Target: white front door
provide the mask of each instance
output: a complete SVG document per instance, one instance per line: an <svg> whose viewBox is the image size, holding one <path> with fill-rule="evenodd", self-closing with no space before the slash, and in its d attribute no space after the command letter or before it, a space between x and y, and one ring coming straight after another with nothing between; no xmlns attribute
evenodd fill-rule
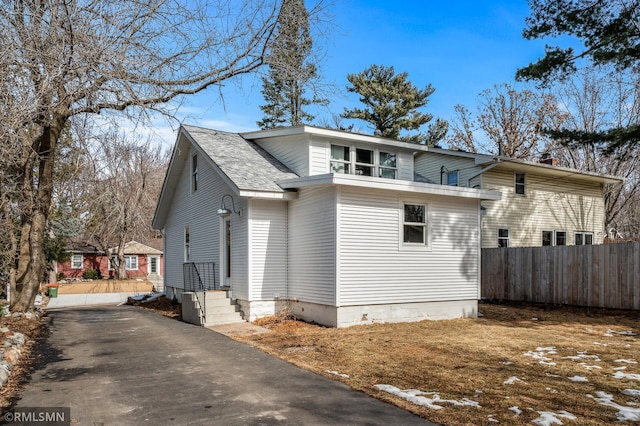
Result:
<svg viewBox="0 0 640 426"><path fill-rule="evenodd" d="M231 282L232 259L231 250L232 239L231 234L231 217L226 217L222 219L221 240L221 268L220 268L222 280L221 284L226 287L231 287Z"/></svg>

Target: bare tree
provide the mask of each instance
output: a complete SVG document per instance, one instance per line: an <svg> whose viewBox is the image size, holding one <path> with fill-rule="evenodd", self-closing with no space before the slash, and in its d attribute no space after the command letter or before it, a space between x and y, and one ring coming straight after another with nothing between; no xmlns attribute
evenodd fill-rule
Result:
<svg viewBox="0 0 640 426"><path fill-rule="evenodd" d="M51 205L59 138L69 119L77 115L111 112L137 113L150 109L168 112L173 98L198 92L238 75L252 71L262 64L265 49L271 37L279 8L276 0L220 0L213 2L202 0L111 0L97 1L75 0L46 0L34 2L19 0L2 0L0 10L0 114L0 138L2 142L2 191L17 208L19 231L17 267L11 269L11 310L21 312L31 309L45 266L43 243L45 229Z"/></svg>
<svg viewBox="0 0 640 426"><path fill-rule="evenodd" d="M545 128L556 128L564 120L564 115L558 108L554 95L539 93L526 89L520 90L509 84L496 85L492 90L487 89L479 95L478 113L476 119L468 109L460 105L455 106L456 117L451 123L451 132L447 140L449 146L473 152L482 152L503 155L509 157L523 159L534 159L547 149L550 138L541 131Z"/></svg>
<svg viewBox="0 0 640 426"><path fill-rule="evenodd" d="M153 146L150 140L142 142L128 137L120 129L115 128L108 133L99 134L93 142L91 152L92 160L86 170L91 172L86 176L85 185L88 191L85 203L86 238L97 242L103 252L110 254L109 259L112 268L117 271L117 279L126 279L125 256L125 243L132 240L144 241L149 239L156 233L150 227L168 163L168 152L163 152L160 145Z"/></svg>
<svg viewBox="0 0 640 426"><path fill-rule="evenodd" d="M569 135L575 132L596 133L604 129L628 127L640 122L640 79L635 73L605 72L602 68L586 67L557 88L557 96L562 106L568 113L567 119L560 134ZM606 142L597 143L568 139L560 139L553 151L560 163L566 166L586 171L601 173L623 177L626 182L622 185L608 185L605 189L605 222L607 227L614 230L614 234L627 239L640 240L640 158L640 152L630 144L623 144L613 149L609 154L605 155Z"/></svg>

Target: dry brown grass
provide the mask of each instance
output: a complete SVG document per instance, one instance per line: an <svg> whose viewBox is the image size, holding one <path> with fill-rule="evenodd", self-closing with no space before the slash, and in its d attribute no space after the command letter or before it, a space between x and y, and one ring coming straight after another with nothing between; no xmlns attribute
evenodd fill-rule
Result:
<svg viewBox="0 0 640 426"><path fill-rule="evenodd" d="M564 409L578 418L574 421L560 418L563 424L595 425L616 423L618 410L598 403L588 396L600 391L612 394L616 403L640 410L640 400L620 393L625 389L640 389L640 381L614 378L615 368L627 366L623 373L640 374L640 365L614 362L621 359L640 361L639 313L597 312L573 309L542 309L538 307L481 304L480 311L484 314L483 318L358 326L342 329L333 329L291 320L263 320L261 325L271 328L271 333L256 335L238 335L234 337L301 367L343 382L374 397L393 403L429 420L446 425L468 425L491 424L493 418L503 424L526 424L539 417L538 411L558 412ZM460 401L464 398L479 402L481 408L441 403L442 409L429 409L376 389L375 384L387 384L402 389L414 389L438 393L440 398ZM556 353L547 355L557 365L546 365L524 354L540 347L555 347ZM584 355L597 355L600 361L590 358L574 360L565 357L578 355L578 351L586 351ZM589 382L574 382L567 379L574 376L586 377ZM633 331L634 335L613 334L606 337L609 331ZM523 381L505 385L506 380L514 376ZM517 405L522 412L518 417L509 408ZM579 362L600 367L589 370ZM348 375L343 377L327 371Z"/></svg>

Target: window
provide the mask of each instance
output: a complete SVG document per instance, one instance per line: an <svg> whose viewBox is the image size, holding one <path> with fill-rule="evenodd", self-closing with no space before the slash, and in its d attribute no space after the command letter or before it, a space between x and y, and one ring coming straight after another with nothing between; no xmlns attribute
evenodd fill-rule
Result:
<svg viewBox="0 0 640 426"><path fill-rule="evenodd" d="M331 145L331 151L330 172L334 173L353 174L361 176L366 176L379 177L393 179L397 179L397 154L375 150L337 145Z"/></svg>
<svg viewBox="0 0 640 426"><path fill-rule="evenodd" d="M196 153L192 158L192 190L193 192L197 191L198 187L198 158Z"/></svg>
<svg viewBox="0 0 640 426"><path fill-rule="evenodd" d="M525 195L525 174L523 173L517 173L516 171L515 176L515 194L518 195Z"/></svg>
<svg viewBox="0 0 640 426"><path fill-rule="evenodd" d="M125 266L126 270L138 270L138 258L137 254L132 256L125 256Z"/></svg>
<svg viewBox="0 0 640 426"><path fill-rule="evenodd" d="M379 177L392 179L396 179L397 175L397 167L396 154L383 152L379 152Z"/></svg>
<svg viewBox="0 0 640 426"><path fill-rule="evenodd" d="M189 263L190 259L190 231L189 227L185 227L184 242L184 261Z"/></svg>
<svg viewBox="0 0 640 426"><path fill-rule="evenodd" d="M567 239L566 232L564 231L555 231L555 245L559 246L563 246L567 244Z"/></svg>
<svg viewBox="0 0 640 426"><path fill-rule="evenodd" d="M331 154L330 173L339 173L350 174L350 149L351 148L337 145L331 145Z"/></svg>
<svg viewBox="0 0 640 426"><path fill-rule="evenodd" d="M373 176L374 164L374 151L370 150L356 148L356 159L355 174L365 176Z"/></svg>
<svg viewBox="0 0 640 426"><path fill-rule="evenodd" d="M447 172L447 185L452 186L458 186L459 172L457 171L450 171L452 172Z"/></svg>
<svg viewBox="0 0 640 426"><path fill-rule="evenodd" d="M73 254L72 257L71 261L71 265L72 269L82 269L83 263L83 255L81 254Z"/></svg>
<svg viewBox="0 0 640 426"><path fill-rule="evenodd" d="M403 243L406 244L427 245L426 220L426 205L420 204L404 204L403 221Z"/></svg>
<svg viewBox="0 0 640 426"><path fill-rule="evenodd" d="M544 231L543 229L542 234L542 246L550 246L554 245L554 240L553 242L554 235L554 231Z"/></svg>
<svg viewBox="0 0 640 426"><path fill-rule="evenodd" d="M498 228L498 247L509 247L509 229L504 228L500 228L499 230Z"/></svg>
<svg viewBox="0 0 640 426"><path fill-rule="evenodd" d="M575 232L574 235L574 244L577 245L592 245L593 243L593 234L588 232Z"/></svg>

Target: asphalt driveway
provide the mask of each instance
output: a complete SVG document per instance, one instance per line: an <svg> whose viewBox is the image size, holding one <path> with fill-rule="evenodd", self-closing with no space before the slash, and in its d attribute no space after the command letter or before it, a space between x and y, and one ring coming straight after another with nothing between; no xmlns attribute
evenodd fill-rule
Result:
<svg viewBox="0 0 640 426"><path fill-rule="evenodd" d="M341 383L300 369L215 332L132 307L123 306L66 309L48 312L52 319L51 334L41 348L43 356L16 407L70 407L72 424L85 425L267 425L284 424L307 425L396 425L431 424L405 411L352 390Z"/></svg>

